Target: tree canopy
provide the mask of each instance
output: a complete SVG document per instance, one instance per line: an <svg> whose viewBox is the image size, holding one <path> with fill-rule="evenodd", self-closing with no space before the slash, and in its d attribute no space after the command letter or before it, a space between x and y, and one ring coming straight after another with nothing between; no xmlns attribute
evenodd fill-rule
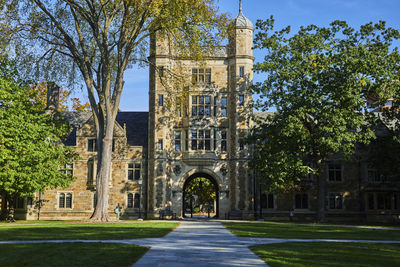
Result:
<svg viewBox="0 0 400 267"><path fill-rule="evenodd" d="M8 206L8 210L1 209L4 216L7 210L9 214L5 217L13 216L13 204L17 198L30 197L37 192L45 192L47 188L66 187L73 179L72 174L60 171L65 164L71 164L76 155L72 148L62 145L61 141L69 131L69 126L62 121L62 117L58 113L45 114L39 105L29 97L30 88L27 82L18 77L18 72L4 60L0 64L0 181L0 194L3 199L3 209Z"/></svg>
<svg viewBox="0 0 400 267"><path fill-rule="evenodd" d="M28 60L34 59L37 63L34 68L29 68L30 64L26 64L26 70L40 74L40 70L44 69L42 80L58 81L45 76L64 78L66 71L77 69L80 79L86 86L97 132L98 164L96 179L97 203L92 219L96 221L108 221L108 189L111 160L111 151L114 127L124 83L124 71L135 62L148 62L147 53L150 36L156 34L162 38L167 38L174 48L175 56L184 56L189 59L198 59L209 52L211 47L216 47L225 36L226 17L219 14L213 0L113 0L109 1L79 0L35 0L33 1L19 1L10 6L6 14L14 20L18 33L17 38L25 45L30 47ZM74 75L69 76L75 81Z"/></svg>
<svg viewBox="0 0 400 267"><path fill-rule="evenodd" d="M323 169L326 162L334 157L342 159L353 155L357 143L367 143L374 138L374 132L368 127L372 122L368 112L373 108L366 103L374 96L377 106L387 99L400 86L399 51L392 43L400 37L398 30L387 28L384 22L366 24L356 30L343 21L334 21L327 27L320 27L313 25L302 27L295 33L290 33L290 27L274 32L274 21L272 17L264 21L258 21L255 42L255 49L263 49L266 53L264 60L253 67L257 73L265 73L265 81L255 84L251 91L260 95L254 107L264 112L272 107L277 111L266 118L258 118L250 140L256 144L253 164L259 177L277 190L298 185L299 180L311 173L315 176L319 191L318 220L324 220L325 200Z"/></svg>

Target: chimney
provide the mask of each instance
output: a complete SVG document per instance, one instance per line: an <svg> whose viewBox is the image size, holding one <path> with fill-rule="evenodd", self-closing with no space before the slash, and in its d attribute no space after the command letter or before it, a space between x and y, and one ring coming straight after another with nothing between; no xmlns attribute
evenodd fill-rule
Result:
<svg viewBox="0 0 400 267"><path fill-rule="evenodd" d="M47 82L47 98L46 113L59 110L58 109L60 88L56 83L52 82Z"/></svg>

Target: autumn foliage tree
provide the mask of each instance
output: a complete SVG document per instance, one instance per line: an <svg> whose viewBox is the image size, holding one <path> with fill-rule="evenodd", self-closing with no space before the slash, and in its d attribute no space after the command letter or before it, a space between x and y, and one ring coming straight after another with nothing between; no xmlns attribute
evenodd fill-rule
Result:
<svg viewBox="0 0 400 267"><path fill-rule="evenodd" d="M61 88L60 89L59 94L59 98L58 111L66 111L70 110L68 100L72 101L72 111L90 111L90 104L87 102L82 104L80 99L76 97L70 99L71 91ZM31 99L39 105L44 110L47 104L47 90L48 90L46 82L39 82L41 83L31 84L31 89L28 93Z"/></svg>
<svg viewBox="0 0 400 267"><path fill-rule="evenodd" d="M176 49L176 56L185 56L185 58L198 58L210 51L210 47L216 47L225 36L220 29L225 29L226 21L225 16L218 15L214 0L95 0L58 0L54 1L40 0L19 1L12 6L9 13L15 20L18 26L20 40L29 40L24 43L35 48L36 57L40 63L36 66L52 66L47 68L47 75L54 73L60 77L63 72L57 70L65 66L72 70L77 68L80 79L86 86L97 132L98 164L96 177L97 203L92 217L93 221L108 221L108 189L111 160L111 150L115 121L124 85L124 71L135 62L147 62L148 41L150 36L155 33L168 38ZM38 57L37 52L42 53Z"/></svg>

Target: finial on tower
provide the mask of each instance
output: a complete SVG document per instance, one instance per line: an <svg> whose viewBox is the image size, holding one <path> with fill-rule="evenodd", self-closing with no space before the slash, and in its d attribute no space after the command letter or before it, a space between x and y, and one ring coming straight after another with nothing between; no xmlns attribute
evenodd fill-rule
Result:
<svg viewBox="0 0 400 267"><path fill-rule="evenodd" d="M239 27L244 28L248 28L254 30L253 24L252 23L249 19L244 16L242 9L242 0L239 0L239 12L238 16L234 19L234 24L236 28Z"/></svg>

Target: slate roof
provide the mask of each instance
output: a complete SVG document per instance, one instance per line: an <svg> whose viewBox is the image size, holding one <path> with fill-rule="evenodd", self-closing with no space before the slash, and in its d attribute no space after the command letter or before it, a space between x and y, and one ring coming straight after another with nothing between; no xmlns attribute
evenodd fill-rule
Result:
<svg viewBox="0 0 400 267"><path fill-rule="evenodd" d="M148 140L148 112L118 112L116 120L123 128L126 124L127 136L127 141L129 145L134 146L141 146L147 148ZM65 145L70 146L76 146L76 130L81 127L91 118L92 114L91 112L63 112L65 119L72 127L72 129L66 140L64 142Z"/></svg>
<svg viewBox="0 0 400 267"><path fill-rule="evenodd" d="M127 138L128 144L132 146L142 146L147 148L148 140L148 120L149 112L118 112L116 120L123 128L126 123Z"/></svg>

